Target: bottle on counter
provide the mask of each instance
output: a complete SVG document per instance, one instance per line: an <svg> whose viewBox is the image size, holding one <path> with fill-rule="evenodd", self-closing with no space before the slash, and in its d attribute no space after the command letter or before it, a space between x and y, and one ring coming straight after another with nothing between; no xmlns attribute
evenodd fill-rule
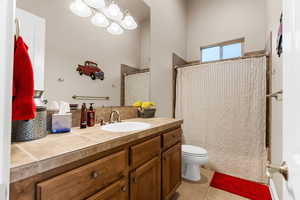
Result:
<svg viewBox="0 0 300 200"><path fill-rule="evenodd" d="M92 127L95 125L95 109L94 111L93 104L95 103L90 103L90 107L88 111L87 112L87 126Z"/></svg>
<svg viewBox="0 0 300 200"><path fill-rule="evenodd" d="M82 106L81 111L81 115L80 128L82 129L87 128L87 108L85 103L83 103Z"/></svg>

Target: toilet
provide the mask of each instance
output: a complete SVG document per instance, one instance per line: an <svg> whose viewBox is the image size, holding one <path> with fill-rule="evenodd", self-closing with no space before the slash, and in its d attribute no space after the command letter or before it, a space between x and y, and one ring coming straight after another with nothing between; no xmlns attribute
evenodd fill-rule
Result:
<svg viewBox="0 0 300 200"><path fill-rule="evenodd" d="M182 177L187 180L192 181L197 181L201 180L200 167L205 164L208 163L208 151L200 147L191 145L182 145Z"/></svg>

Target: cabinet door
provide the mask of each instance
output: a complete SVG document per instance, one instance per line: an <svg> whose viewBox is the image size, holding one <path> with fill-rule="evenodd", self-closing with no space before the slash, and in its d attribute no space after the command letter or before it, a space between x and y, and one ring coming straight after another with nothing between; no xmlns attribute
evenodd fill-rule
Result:
<svg viewBox="0 0 300 200"><path fill-rule="evenodd" d="M170 148L170 149L163 153L162 158L162 180L163 187L162 185L163 200L171 199L171 198L181 183L181 145L180 143L176 145Z"/></svg>
<svg viewBox="0 0 300 200"><path fill-rule="evenodd" d="M161 198L161 166L160 161L161 163L160 157L156 157L151 160L135 170L131 175L131 200L160 200Z"/></svg>
<svg viewBox="0 0 300 200"><path fill-rule="evenodd" d="M86 200L128 200L128 184L126 180L124 179L119 181L109 186L91 197Z"/></svg>

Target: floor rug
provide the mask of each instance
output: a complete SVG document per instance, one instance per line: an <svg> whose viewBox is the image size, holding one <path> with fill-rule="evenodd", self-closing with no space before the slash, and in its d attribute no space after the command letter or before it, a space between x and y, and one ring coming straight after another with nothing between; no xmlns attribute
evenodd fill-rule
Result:
<svg viewBox="0 0 300 200"><path fill-rule="evenodd" d="M225 191L244 197L253 200L272 200L272 199L268 186L264 185L254 182L235 177L220 173L216 172L215 173L211 182L210 186Z"/></svg>

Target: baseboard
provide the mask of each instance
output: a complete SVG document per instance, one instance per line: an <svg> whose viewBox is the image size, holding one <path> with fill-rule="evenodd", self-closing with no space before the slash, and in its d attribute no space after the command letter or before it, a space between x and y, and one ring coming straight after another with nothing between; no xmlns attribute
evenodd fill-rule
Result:
<svg viewBox="0 0 300 200"><path fill-rule="evenodd" d="M280 200L278 194L273 180L271 178L270 180L270 185L269 186L270 192L272 196L272 200Z"/></svg>

